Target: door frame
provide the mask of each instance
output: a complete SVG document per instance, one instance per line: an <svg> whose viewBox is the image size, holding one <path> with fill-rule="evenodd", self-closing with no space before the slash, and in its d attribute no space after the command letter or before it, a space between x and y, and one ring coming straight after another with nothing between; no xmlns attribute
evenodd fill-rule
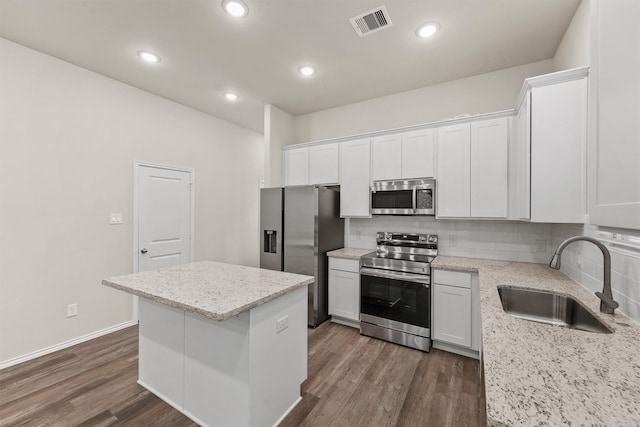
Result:
<svg viewBox="0 0 640 427"><path fill-rule="evenodd" d="M190 195L190 227L189 231L190 237L190 253L189 262L194 262L195 204L194 190L195 182L195 169L183 167L167 165L158 163L142 161L134 161L133 168L133 273L139 272L139 230L138 223L139 215L138 208L139 190L138 186L141 167L170 170L189 173L191 190ZM133 295L133 321L138 322L138 311L137 296Z"/></svg>

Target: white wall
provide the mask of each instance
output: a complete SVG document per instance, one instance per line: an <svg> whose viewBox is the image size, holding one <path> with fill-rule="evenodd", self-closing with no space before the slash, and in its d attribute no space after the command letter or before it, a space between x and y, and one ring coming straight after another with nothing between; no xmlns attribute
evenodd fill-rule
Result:
<svg viewBox="0 0 640 427"><path fill-rule="evenodd" d="M558 47L553 60L555 70L563 70L590 65L590 35L589 0L582 0Z"/></svg>
<svg viewBox="0 0 640 427"><path fill-rule="evenodd" d="M263 135L193 110L0 38L0 255L0 363L57 344L128 321L132 318L131 296L99 285L104 277L132 272L133 225L132 220L133 161L138 160L195 168L195 258L258 265L256 250L246 250L258 246L258 183L263 171ZM124 212L124 225L108 226L109 212ZM66 318L66 305L78 302L78 317Z"/></svg>
<svg viewBox="0 0 640 427"><path fill-rule="evenodd" d="M300 143L394 128L431 122L453 117L462 114L486 113L510 109L514 108L517 97L525 78L554 72L552 59L520 66L413 90L296 117L296 143Z"/></svg>
<svg viewBox="0 0 640 427"><path fill-rule="evenodd" d="M265 150L265 183L266 187L277 187L282 186L282 147L291 144L295 142L295 117L289 114L273 105L270 104L265 106L264 128Z"/></svg>

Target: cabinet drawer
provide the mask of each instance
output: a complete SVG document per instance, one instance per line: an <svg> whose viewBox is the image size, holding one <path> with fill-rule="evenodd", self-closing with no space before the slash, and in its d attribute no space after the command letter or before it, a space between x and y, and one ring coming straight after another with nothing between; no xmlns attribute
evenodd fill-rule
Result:
<svg viewBox="0 0 640 427"><path fill-rule="evenodd" d="M347 259L341 258L329 257L329 269L331 269L351 272L358 273L360 264L359 260Z"/></svg>
<svg viewBox="0 0 640 427"><path fill-rule="evenodd" d="M471 273L445 270L434 269L433 274L433 282L437 284L443 284L451 286L466 288L471 288L472 277Z"/></svg>

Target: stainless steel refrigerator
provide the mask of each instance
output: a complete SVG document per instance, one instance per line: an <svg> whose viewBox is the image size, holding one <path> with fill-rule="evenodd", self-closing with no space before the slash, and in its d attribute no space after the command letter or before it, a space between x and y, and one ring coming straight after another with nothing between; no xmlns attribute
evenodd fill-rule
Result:
<svg viewBox="0 0 640 427"><path fill-rule="evenodd" d="M328 267L327 252L344 246L344 220L339 217L339 192L327 188L315 186L294 187L261 189L260 226L261 230L260 267L275 270L314 276L315 280L309 287L308 326L315 327L328 319Z"/></svg>

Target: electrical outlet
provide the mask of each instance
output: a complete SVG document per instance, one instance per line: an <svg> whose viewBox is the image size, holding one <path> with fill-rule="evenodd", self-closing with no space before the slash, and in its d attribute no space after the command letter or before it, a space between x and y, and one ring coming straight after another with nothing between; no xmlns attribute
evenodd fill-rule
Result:
<svg viewBox="0 0 640 427"><path fill-rule="evenodd" d="M67 307L67 317L72 317L77 316L78 312L78 308L77 303L73 303L75 304L69 304Z"/></svg>
<svg viewBox="0 0 640 427"><path fill-rule="evenodd" d="M456 247L457 245L457 236L455 235L450 235L449 238L449 245L452 247Z"/></svg>
<svg viewBox="0 0 640 427"><path fill-rule="evenodd" d="M535 241L535 252L546 252L546 240L541 240L541 239Z"/></svg>
<svg viewBox="0 0 640 427"><path fill-rule="evenodd" d="M288 328L288 315L276 321L276 333L279 333Z"/></svg>
<svg viewBox="0 0 640 427"><path fill-rule="evenodd" d="M110 216L110 220L109 224L112 225L119 225L123 223L123 214L121 213L111 213Z"/></svg>

